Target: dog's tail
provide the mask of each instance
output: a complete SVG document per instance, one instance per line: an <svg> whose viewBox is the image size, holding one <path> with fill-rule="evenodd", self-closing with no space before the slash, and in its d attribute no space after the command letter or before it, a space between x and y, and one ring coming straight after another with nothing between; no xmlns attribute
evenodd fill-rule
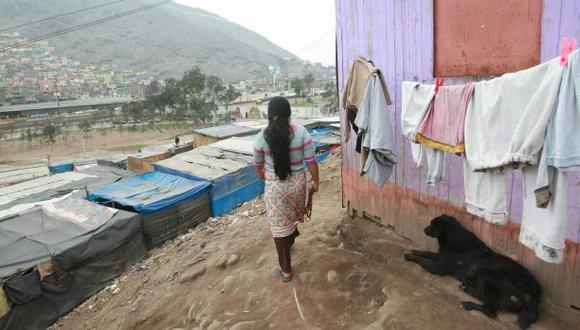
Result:
<svg viewBox="0 0 580 330"><path fill-rule="evenodd" d="M530 325L538 320L539 314L540 296L535 295L527 293L522 297L521 303L522 305L518 317L518 324L521 329L527 329Z"/></svg>

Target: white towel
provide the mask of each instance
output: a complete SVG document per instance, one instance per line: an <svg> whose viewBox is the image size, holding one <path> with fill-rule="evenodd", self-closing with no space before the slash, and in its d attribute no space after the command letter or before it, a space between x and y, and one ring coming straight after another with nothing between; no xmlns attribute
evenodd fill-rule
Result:
<svg viewBox="0 0 580 330"><path fill-rule="evenodd" d="M470 167L468 162L465 158L463 159L464 169L465 200L467 211L470 213L483 218L490 223L499 224L506 224L508 216L506 205L506 200L507 196L506 192L506 177L505 173L487 172L473 172Z"/></svg>
<svg viewBox="0 0 580 330"><path fill-rule="evenodd" d="M426 162L427 168L427 183L433 185L441 180L443 174L444 164L444 156L443 152L416 143L416 134L426 115L430 105L432 103L435 93L435 85L425 85L418 82L414 82L402 81L402 111L401 120L402 134L411 141L411 149L414 161L419 168L423 167Z"/></svg>
<svg viewBox="0 0 580 330"><path fill-rule="evenodd" d="M434 96L434 85L426 85L416 82L402 81L402 105L401 124L402 134L410 140L416 143L416 134L425 116Z"/></svg>
<svg viewBox="0 0 580 330"><path fill-rule="evenodd" d="M555 105L563 70L559 63L559 58L528 69L513 73L509 73L494 79L478 83L466 115L465 128L465 146L467 158L472 169L476 171L481 171L492 169L496 170L505 167L515 168L537 164L542 147L548 122Z"/></svg>
<svg viewBox="0 0 580 330"><path fill-rule="evenodd" d="M520 242L534 251L537 257L549 263L561 263L563 260L565 244L565 235L568 207L568 194L567 177L566 172L556 170L554 174L553 191L552 199L547 208L540 208L536 207L535 188L538 167L531 167L523 169L523 184L524 198L522 223L520 235Z"/></svg>

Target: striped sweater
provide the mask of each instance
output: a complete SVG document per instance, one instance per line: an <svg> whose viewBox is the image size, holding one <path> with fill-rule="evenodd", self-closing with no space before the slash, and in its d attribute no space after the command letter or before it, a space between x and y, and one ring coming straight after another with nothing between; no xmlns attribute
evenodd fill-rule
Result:
<svg viewBox="0 0 580 330"><path fill-rule="evenodd" d="M304 171L304 162L308 163L312 163L316 161L315 156L315 152L313 140L307 130L303 126L296 124L291 124L291 128L293 132L293 138L290 144L290 153L291 169L293 173ZM264 137L264 131L262 130L257 136L254 145L254 161L256 166L264 166L266 171L273 173L274 171L274 164L270 149Z"/></svg>

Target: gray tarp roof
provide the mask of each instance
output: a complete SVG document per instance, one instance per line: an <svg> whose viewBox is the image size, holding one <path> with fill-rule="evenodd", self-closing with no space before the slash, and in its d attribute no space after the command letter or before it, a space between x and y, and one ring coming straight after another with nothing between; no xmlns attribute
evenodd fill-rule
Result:
<svg viewBox="0 0 580 330"><path fill-rule="evenodd" d="M114 215L103 218L100 214L111 209L77 198L69 197L68 201L76 205L85 215L90 213L88 222L77 222L59 213L48 212L44 207L36 207L16 215L0 219L0 280L45 261L52 259L54 268L57 273L63 274L69 271L84 260L104 253L121 244L141 232L140 216L134 213L119 210L115 210Z"/></svg>
<svg viewBox="0 0 580 330"><path fill-rule="evenodd" d="M237 153L208 146L202 146L191 151L177 155L171 158L154 163L155 165L170 169L176 172L192 174L194 176L212 180L234 172L246 167L254 161L251 155Z"/></svg>
<svg viewBox="0 0 580 330"><path fill-rule="evenodd" d="M131 172L115 168L100 166L96 166L77 172L68 172L46 177L31 180L0 189L0 211L19 204L32 203L51 199L62 196L76 190L87 188L96 188L116 181L121 178L133 175Z"/></svg>

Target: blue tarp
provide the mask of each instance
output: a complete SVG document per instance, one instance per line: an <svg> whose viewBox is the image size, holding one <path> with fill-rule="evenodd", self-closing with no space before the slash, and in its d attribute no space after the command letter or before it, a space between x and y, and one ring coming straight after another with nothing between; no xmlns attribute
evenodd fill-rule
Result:
<svg viewBox="0 0 580 330"><path fill-rule="evenodd" d="M49 170L50 174L56 174L68 172L73 171L74 167L74 165L72 161L68 161L64 162L61 162L52 164L49 166Z"/></svg>
<svg viewBox="0 0 580 330"><path fill-rule="evenodd" d="M158 172L148 172L140 175L124 179L109 185L104 186L90 192L87 198L92 201L110 201L133 208L138 212L145 215L150 214L171 206L182 201L188 200L206 192L210 185L209 181L197 180L192 180L169 174Z"/></svg>
<svg viewBox="0 0 580 330"><path fill-rule="evenodd" d="M336 135L336 129L332 127L318 127L316 128L308 129L308 131L313 139L315 148L317 149L322 147L326 147L330 145L336 144L338 143L334 143L320 142L325 138L330 137L334 135Z"/></svg>
<svg viewBox="0 0 580 330"><path fill-rule="evenodd" d="M173 157L153 164L156 171L177 175L185 178L207 180L211 182L211 188L212 216L220 216L230 212L244 202L252 200L264 192L264 184L257 176L251 155L237 153L213 147L209 145Z"/></svg>

